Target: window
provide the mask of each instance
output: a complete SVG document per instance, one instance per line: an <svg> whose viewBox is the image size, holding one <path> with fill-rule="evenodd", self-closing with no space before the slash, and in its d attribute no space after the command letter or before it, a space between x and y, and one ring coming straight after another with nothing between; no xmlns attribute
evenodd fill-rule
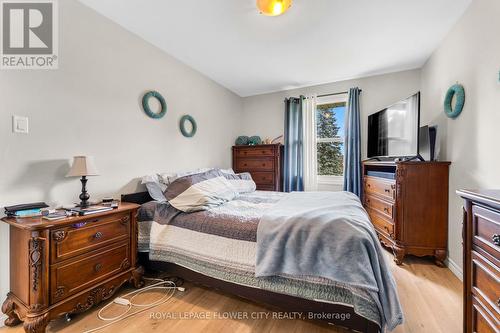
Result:
<svg viewBox="0 0 500 333"><path fill-rule="evenodd" d="M347 95L338 95L334 96L319 97L316 108L317 158L318 183L330 183L341 184L343 181L344 154L345 116Z"/></svg>

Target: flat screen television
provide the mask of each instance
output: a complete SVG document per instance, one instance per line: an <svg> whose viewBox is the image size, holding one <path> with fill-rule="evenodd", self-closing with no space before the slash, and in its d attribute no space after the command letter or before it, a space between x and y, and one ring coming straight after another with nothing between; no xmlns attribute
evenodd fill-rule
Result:
<svg viewBox="0 0 500 333"><path fill-rule="evenodd" d="M372 158L389 157L393 158L412 157L418 157L419 153L420 103L420 92L411 96L369 116L368 119L368 142L367 157Z"/></svg>

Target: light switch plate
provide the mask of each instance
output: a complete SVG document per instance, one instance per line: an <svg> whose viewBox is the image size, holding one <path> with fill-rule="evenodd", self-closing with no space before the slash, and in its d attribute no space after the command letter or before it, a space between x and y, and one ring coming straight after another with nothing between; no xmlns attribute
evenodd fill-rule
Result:
<svg viewBox="0 0 500 333"><path fill-rule="evenodd" d="M14 115L13 118L13 132L15 133L28 134L29 132L29 122L27 117L20 116Z"/></svg>

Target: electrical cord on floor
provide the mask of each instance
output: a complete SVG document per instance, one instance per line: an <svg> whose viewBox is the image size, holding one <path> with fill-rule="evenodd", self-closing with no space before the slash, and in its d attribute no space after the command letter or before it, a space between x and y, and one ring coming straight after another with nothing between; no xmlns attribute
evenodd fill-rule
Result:
<svg viewBox="0 0 500 333"><path fill-rule="evenodd" d="M175 277L167 277L163 278L145 278L143 280L158 281L139 290L135 290L124 295L116 298L111 302L110 302L98 311L98 318L104 321L110 321L108 323L96 328L84 331L84 333L89 333L97 331L112 325L120 321L148 310L152 308L165 303L172 298L176 291L185 291L185 288L181 287L184 281L182 279ZM144 304L134 303L134 299L145 292L156 289L165 290L164 295L156 301L148 304ZM127 307L126 311L115 317L105 317L101 313L114 304L122 305ZM143 308L134 312L130 312L133 307ZM128 299L125 297L132 296Z"/></svg>

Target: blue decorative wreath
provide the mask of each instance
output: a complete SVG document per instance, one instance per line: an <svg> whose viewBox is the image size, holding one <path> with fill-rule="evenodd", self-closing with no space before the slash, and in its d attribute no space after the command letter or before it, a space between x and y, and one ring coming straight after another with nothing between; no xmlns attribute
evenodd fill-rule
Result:
<svg viewBox="0 0 500 333"><path fill-rule="evenodd" d="M161 118L166 114L167 110L167 106L165 100L162 95L158 92L154 91L149 91L143 96L142 100L142 104L144 111L150 118L159 119ZM158 113L153 112L150 108L149 105L149 99L152 97L156 98L159 102L161 106L161 111Z"/></svg>
<svg viewBox="0 0 500 333"><path fill-rule="evenodd" d="M461 84L456 84L451 86L447 92L445 97L444 106L445 114L450 118L456 118L462 111L464 106L465 100L465 93L464 88ZM452 102L454 95L456 100L454 108L452 105Z"/></svg>
<svg viewBox="0 0 500 333"><path fill-rule="evenodd" d="M180 130L183 136L188 137L192 137L195 135L197 130L197 126L196 122L192 116L188 115L184 115L180 120ZM191 131L189 133L185 128L185 122L188 121L191 123L192 127Z"/></svg>

